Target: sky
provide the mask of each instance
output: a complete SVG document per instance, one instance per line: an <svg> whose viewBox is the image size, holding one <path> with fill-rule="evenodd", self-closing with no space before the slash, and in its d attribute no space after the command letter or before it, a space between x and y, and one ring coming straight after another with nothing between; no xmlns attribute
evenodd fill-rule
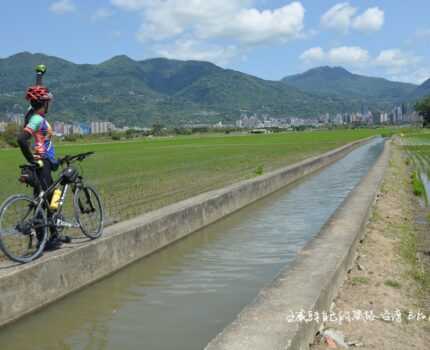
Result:
<svg viewBox="0 0 430 350"><path fill-rule="evenodd" d="M359 0L349 1L307 0L295 1L273 0L40 0L36 3L25 0L15 0L2 7L2 20L0 24L0 57L4 58L22 51L39 52L63 58L76 63L99 63L117 55L126 55L137 60L159 57L210 61L223 67L237 70L266 79L277 80L321 65L342 66L355 73L420 84L430 77L430 23L428 15L430 8L430 0Z"/></svg>

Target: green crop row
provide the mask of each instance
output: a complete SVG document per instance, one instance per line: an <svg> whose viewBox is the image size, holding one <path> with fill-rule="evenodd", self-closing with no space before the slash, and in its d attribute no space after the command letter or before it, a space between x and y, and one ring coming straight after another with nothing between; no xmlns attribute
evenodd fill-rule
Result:
<svg viewBox="0 0 430 350"><path fill-rule="evenodd" d="M248 179L327 151L353 141L381 133L381 130L373 129L292 132L265 135L215 136L184 136L160 138L148 138L125 142L120 142L67 145L59 145L57 152L58 156L95 150L95 156L82 163L85 178L97 187L102 196L110 220L123 220L195 195L207 191L225 186L241 180ZM18 149L0 150L0 202L13 193L30 192L17 181L19 173L18 166L25 162Z"/></svg>

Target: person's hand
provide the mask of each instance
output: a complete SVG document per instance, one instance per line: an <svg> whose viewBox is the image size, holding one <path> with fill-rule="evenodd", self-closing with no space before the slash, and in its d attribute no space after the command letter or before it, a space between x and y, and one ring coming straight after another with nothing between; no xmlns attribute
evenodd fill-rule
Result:
<svg viewBox="0 0 430 350"><path fill-rule="evenodd" d="M44 165L43 160L39 160L41 159L37 160L34 160L34 164L38 167L36 168L43 168Z"/></svg>

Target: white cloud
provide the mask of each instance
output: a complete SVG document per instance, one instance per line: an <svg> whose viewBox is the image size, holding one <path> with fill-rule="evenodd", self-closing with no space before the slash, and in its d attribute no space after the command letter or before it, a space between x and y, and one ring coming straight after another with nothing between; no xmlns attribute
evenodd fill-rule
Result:
<svg viewBox="0 0 430 350"><path fill-rule="evenodd" d="M415 68L417 69L410 70L407 72L403 72L399 74L394 74L389 76L390 79L396 81L411 82L409 83L421 84L425 82L426 80L430 79L430 69L426 68Z"/></svg>
<svg viewBox="0 0 430 350"><path fill-rule="evenodd" d="M427 29L420 29L416 31L415 36L420 39L430 39L430 28L425 28Z"/></svg>
<svg viewBox="0 0 430 350"><path fill-rule="evenodd" d="M215 1L185 0L111 0L112 4L122 9L142 12L143 21L137 37L142 41L159 41L169 39L182 39L187 36L197 40L204 39L225 38L245 44L263 44L275 40L284 42L298 37L302 34L305 10L301 3L296 1L282 7L271 10L260 10L253 8L251 0L221 0Z"/></svg>
<svg viewBox="0 0 430 350"><path fill-rule="evenodd" d="M106 19L113 16L114 12L111 9L107 8L100 8L96 10L97 11L93 14L92 19L94 21L96 21Z"/></svg>
<svg viewBox="0 0 430 350"><path fill-rule="evenodd" d="M111 3L114 5L126 10L139 10L145 8L150 1L146 0L111 0Z"/></svg>
<svg viewBox="0 0 430 350"><path fill-rule="evenodd" d="M234 46L229 46L225 47L214 45L209 45L190 39L179 39L172 45L157 47L155 51L160 56L172 59L206 61L210 61L220 65L226 65L231 59L237 55L238 49Z"/></svg>
<svg viewBox="0 0 430 350"><path fill-rule="evenodd" d="M323 62L331 64L344 65L352 66L361 65L369 61L370 56L368 51L359 47L349 46L341 46L343 47L338 47L325 51L320 47L316 47L306 50L299 58L307 63L319 63L319 64Z"/></svg>
<svg viewBox="0 0 430 350"><path fill-rule="evenodd" d="M409 52L404 52L399 49L390 49L381 51L374 61L375 66L383 69L385 73L390 79L414 83L420 84L430 78L430 69L422 65L422 57L421 57Z"/></svg>
<svg viewBox="0 0 430 350"><path fill-rule="evenodd" d="M356 17L352 23L352 27L360 31L366 32L379 31L382 27L384 23L384 19L385 15L383 11L377 7L373 7L366 10L363 14Z"/></svg>
<svg viewBox="0 0 430 350"><path fill-rule="evenodd" d="M352 18L356 14L357 10L354 6L353 8L349 3L340 3L335 5L326 12L321 18L321 24L326 28L338 30L343 32L347 32L351 24Z"/></svg>
<svg viewBox="0 0 430 350"><path fill-rule="evenodd" d="M320 47L314 47L307 50L301 54L300 59L307 65L320 65L325 64L336 65L340 65L357 69L362 72L366 72L370 75L375 75L375 72L392 80L415 83L419 84L430 78L430 69L422 65L422 57L409 52L404 52L399 49L394 49L382 50L376 56L371 56L367 50L359 47L349 46L343 46L325 50Z"/></svg>
<svg viewBox="0 0 430 350"><path fill-rule="evenodd" d="M315 48L311 48L302 53L302 54L300 57L300 59L307 62L316 61L321 61L325 59L325 54L324 50L320 47L313 47Z"/></svg>
<svg viewBox="0 0 430 350"><path fill-rule="evenodd" d="M127 2L121 7L125 9L137 8L142 11L143 21L138 34L139 39L143 41L155 41L170 38L184 34L186 32L190 33L195 37L204 37L215 36L221 32L229 23L233 18L234 14L238 13L248 2L247 0L219 0L218 2L197 0L153 0L149 1L127 0L113 0L113 4L118 5L118 2Z"/></svg>
<svg viewBox="0 0 430 350"><path fill-rule="evenodd" d="M302 5L298 2L294 2L281 8L273 10L268 10L260 11L256 9L244 9L239 12L228 25L225 26L219 33L220 36L231 37L246 43L263 43L275 40L287 41L296 37L301 34L304 26L304 17L305 11Z"/></svg>
<svg viewBox="0 0 430 350"><path fill-rule="evenodd" d="M375 65L383 67L393 72L400 72L404 69L413 65L418 64L421 60L421 58L412 54L407 53L403 52L399 49L390 49L381 51L379 55L375 58Z"/></svg>
<svg viewBox="0 0 430 350"><path fill-rule="evenodd" d="M70 0L61 0L51 4L49 8L50 11L56 14L63 14L72 12L76 11L76 7L74 3Z"/></svg>
<svg viewBox="0 0 430 350"><path fill-rule="evenodd" d="M341 3L335 5L326 12L321 18L321 25L326 28L335 30L346 33L352 28L364 32L368 32L377 31L381 29L384 23L385 14L380 8L376 7L369 8L360 15L356 15L358 10L357 8L352 6L347 2Z"/></svg>
<svg viewBox="0 0 430 350"><path fill-rule="evenodd" d="M365 63L369 60L369 52L366 50L359 47L352 47L345 46L331 49L328 53L328 57L329 61L335 64L344 64L353 65Z"/></svg>
<svg viewBox="0 0 430 350"><path fill-rule="evenodd" d="M115 38L120 38L122 36L122 32L118 30L112 32L112 37Z"/></svg>

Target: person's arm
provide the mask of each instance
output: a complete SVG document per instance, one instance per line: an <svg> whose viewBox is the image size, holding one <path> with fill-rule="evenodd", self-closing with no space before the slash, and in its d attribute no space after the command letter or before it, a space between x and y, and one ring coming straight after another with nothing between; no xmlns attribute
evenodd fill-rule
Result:
<svg viewBox="0 0 430 350"><path fill-rule="evenodd" d="M42 117L38 115L33 115L27 124L24 128L19 135L17 140L23 155L29 163L35 164L38 163L32 154L31 149L29 144L31 139L39 129L42 121L44 121ZM41 166L40 162L38 165Z"/></svg>
<svg viewBox="0 0 430 350"><path fill-rule="evenodd" d="M29 163L34 163L35 161L29 145L32 136L29 132L24 129L18 136L17 141L22 153L26 159Z"/></svg>

